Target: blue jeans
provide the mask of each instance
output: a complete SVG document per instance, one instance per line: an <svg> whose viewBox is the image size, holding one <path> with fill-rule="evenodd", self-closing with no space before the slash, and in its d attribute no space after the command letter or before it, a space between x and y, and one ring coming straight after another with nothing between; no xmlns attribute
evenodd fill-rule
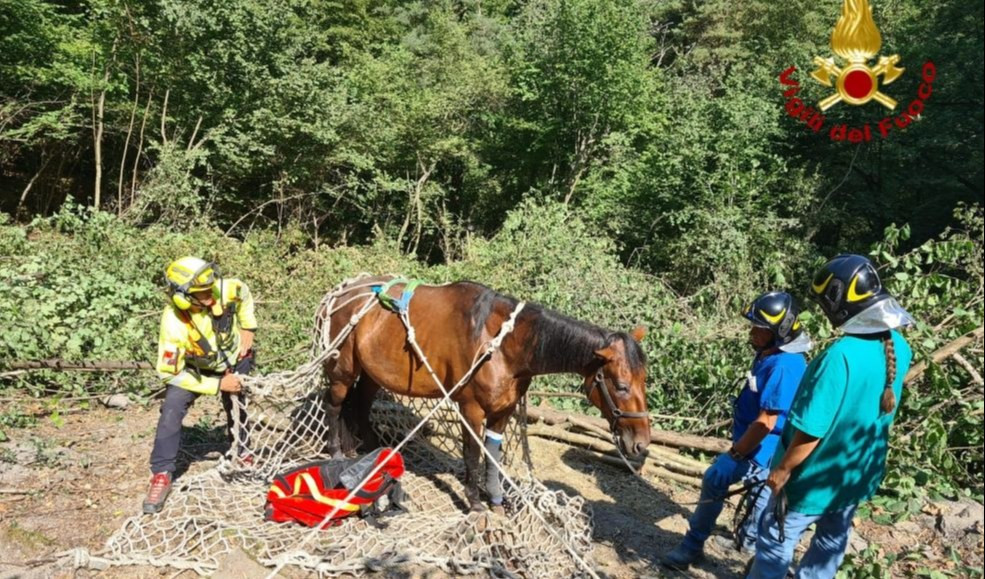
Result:
<svg viewBox="0 0 985 579"><path fill-rule="evenodd" d="M748 576L749 579L785 578L793 558L794 550L802 535L811 524L816 524L815 533L808 549L799 563L796 574L797 579L829 579L834 577L844 557L852 527L852 521L857 505L821 515L807 515L795 512L787 512L784 524L784 541L779 538L779 525L773 510L774 501L771 500L760 522L755 560Z"/></svg>
<svg viewBox="0 0 985 579"><path fill-rule="evenodd" d="M767 477L768 471L750 460L745 460L739 464L727 485L719 486L712 483L706 470L702 485L699 504L689 520L689 529L683 540L682 545L685 549L696 552L703 550L703 545L708 538L724 506L723 496L728 492L729 485L742 481L762 481ZM763 485L752 490L744 500L756 500L748 518L739 530L742 541L742 548L751 552L756 544L759 519L771 496L769 488Z"/></svg>

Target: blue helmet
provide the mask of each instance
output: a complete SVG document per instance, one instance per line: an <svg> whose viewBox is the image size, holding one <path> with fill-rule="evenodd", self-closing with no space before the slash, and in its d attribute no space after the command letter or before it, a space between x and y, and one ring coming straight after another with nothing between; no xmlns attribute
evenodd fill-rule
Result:
<svg viewBox="0 0 985 579"><path fill-rule="evenodd" d="M830 260L815 273L811 286L811 297L817 302L834 327L840 327L851 318L875 304L891 297L882 284L876 269L872 262L864 256L852 254L841 254Z"/></svg>
<svg viewBox="0 0 985 579"><path fill-rule="evenodd" d="M750 321L753 325L767 329L773 334L775 346L782 346L791 342L799 336L803 330L801 324L797 318L800 312L798 305L792 296L785 292L775 291L762 294L743 310L743 317Z"/></svg>

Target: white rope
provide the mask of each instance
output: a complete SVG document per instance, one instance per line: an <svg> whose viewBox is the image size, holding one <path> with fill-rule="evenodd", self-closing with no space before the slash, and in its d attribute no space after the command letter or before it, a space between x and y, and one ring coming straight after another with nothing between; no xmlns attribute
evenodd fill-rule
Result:
<svg viewBox="0 0 985 579"><path fill-rule="evenodd" d="M230 422L239 426L233 431L256 452L250 468L223 456L215 467L183 479L163 512L155 516L137 515L127 520L99 554L113 565L143 564L188 569L204 575L219 569L221 556L239 545L248 545L262 565L303 568L320 576L357 575L384 567L416 562L452 575L471 574L554 576L586 575L568 550L585 556L591 549L591 522L583 497L550 490L530 474L505 482L506 499L515 505L507 519L462 512L447 485L460 489L455 473L461 470L461 417L451 400L514 330L518 311L505 320L496 337L478 346L469 372L441 399L411 398L392 392L372 406L373 428L392 448L398 440L409 469L402 481L414 507L412 515L390 519L386 530L379 530L358 519L345 520L343 533L317 532L301 526L257 522L257 511L262 508L270 478L295 466L327 459L325 441L334 433L327 428L323 370L369 309L378 305L377 299L360 303L364 297L372 297L362 288L381 284L381 278L365 279L366 275L344 281L323 297L316 312L310 359L293 371L272 373L261 377L243 377L244 393ZM504 445L522 445L522 427L511 420ZM518 454L506 447L498 468L500 472ZM330 319L326 312L351 312L356 319ZM204 443L203 450L217 443ZM544 519L554 524L554 533Z"/></svg>
<svg viewBox="0 0 985 579"><path fill-rule="evenodd" d="M471 378L475 370L492 354L492 350L487 349L452 389L446 391L438 380L438 384L444 395L435 405L401 441L392 449L398 453L445 403L449 400L451 395ZM386 465L386 461L382 461L373 468L355 488L351 490L343 500L339 503L323 518L321 522L308 533L298 546L298 551L320 533L328 522L337 514L342 505L347 503ZM272 578L280 572L287 563L287 559L298 552L283 554L273 571L267 575L268 579ZM525 304L521 302L511 317L512 321ZM423 359L433 377L434 373L424 357ZM423 356L415 341L411 345ZM464 417L455 409L457 416L464 421ZM503 335L503 330L507 328L507 323L500 331L500 335ZM501 337L496 344L502 344ZM510 332L514 326L510 324L509 328Z"/></svg>
<svg viewBox="0 0 985 579"><path fill-rule="evenodd" d="M592 577L597 579L597 575L588 563L582 559L571 545L556 533L539 511L524 494L518 493L520 498L537 518L543 523L545 530L565 546L574 560ZM492 463L506 482L519 492L520 487L506 472L500 463L485 447L482 440L458 409L455 409L456 416L483 453L488 463ZM409 319L409 307L401 317L408 331L408 340L426 368L437 386L445 395L442 401L447 400L457 387L462 383L461 381L451 390L446 392L443 385L416 341L415 333ZM469 379L481 362L494 351L498 349L506 335L513 330L517 317L524 307L526 302L519 302L508 320L503 325L498 335L492 340L480 359L469 371L466 375Z"/></svg>

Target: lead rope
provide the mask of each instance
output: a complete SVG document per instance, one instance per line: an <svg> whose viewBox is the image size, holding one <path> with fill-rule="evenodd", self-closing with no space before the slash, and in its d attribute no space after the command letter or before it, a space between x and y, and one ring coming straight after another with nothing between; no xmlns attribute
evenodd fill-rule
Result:
<svg viewBox="0 0 985 579"><path fill-rule="evenodd" d="M747 482L743 487L731 492L734 494L743 493L743 496L735 513L733 519L733 540L736 551L740 551L746 536L746 531L745 526L754 511L759 500L766 487L766 480L752 482Z"/></svg>

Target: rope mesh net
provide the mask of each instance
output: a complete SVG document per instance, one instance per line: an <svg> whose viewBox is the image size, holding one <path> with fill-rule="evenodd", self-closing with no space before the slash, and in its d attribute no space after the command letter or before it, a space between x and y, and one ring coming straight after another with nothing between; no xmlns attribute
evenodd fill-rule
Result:
<svg viewBox="0 0 985 579"><path fill-rule="evenodd" d="M252 465L228 455L207 471L179 478L162 512L132 517L109 539L100 557L114 565L144 564L213 573L230 550L241 548L263 565L312 571L324 576L353 574L418 565L457 574L488 573L501 576L547 577L592 574L583 564L591 549L591 518L582 498L549 489L533 476L525 443L523 413L518 411L505 434L502 467L517 485L505 485L506 514L469 512L464 487L461 428L456 404L447 401L401 450L407 470L401 479L410 511L382 519L386 527L378 528L355 515L341 520L340 524L316 531L300 525L268 522L263 519L265 496L273 476L300 465L327 458L328 429L321 365L336 352L348 332L341 330L334 340L316 319L310 361L294 370L243 379L245 395L236 398L234 440L253 455ZM441 401L397 396L381 390L371 410L371 421L382 445L395 446ZM362 313L376 306L373 294L350 295L363 277L348 280L326 295L321 306L331 308L341 295L367 301L347 327L353 329Z"/></svg>

